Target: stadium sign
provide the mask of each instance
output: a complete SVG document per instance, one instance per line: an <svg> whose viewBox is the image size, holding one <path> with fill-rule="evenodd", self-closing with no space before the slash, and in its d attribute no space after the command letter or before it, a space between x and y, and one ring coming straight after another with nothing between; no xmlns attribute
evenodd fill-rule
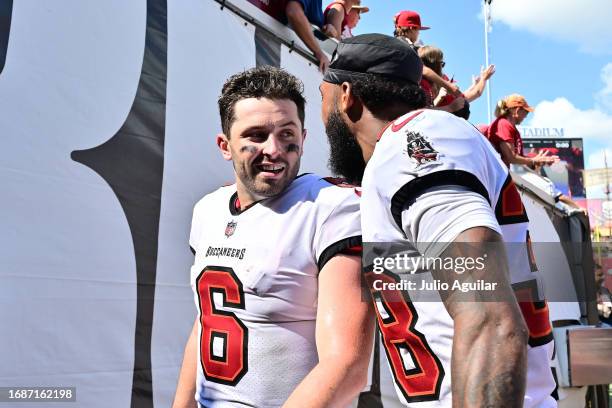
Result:
<svg viewBox="0 0 612 408"><path fill-rule="evenodd" d="M564 128L546 127L535 127L519 126L518 128L520 133L523 138L528 138L532 137L536 138L547 137L565 137Z"/></svg>

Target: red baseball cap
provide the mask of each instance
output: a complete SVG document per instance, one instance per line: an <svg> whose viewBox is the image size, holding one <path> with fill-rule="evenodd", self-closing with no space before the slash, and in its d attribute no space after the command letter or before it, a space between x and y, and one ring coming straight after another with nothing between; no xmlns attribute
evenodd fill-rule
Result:
<svg viewBox="0 0 612 408"><path fill-rule="evenodd" d="M420 16L417 12L408 10L404 10L397 13L394 18L396 27L415 28L422 30L426 30L431 27L422 26Z"/></svg>

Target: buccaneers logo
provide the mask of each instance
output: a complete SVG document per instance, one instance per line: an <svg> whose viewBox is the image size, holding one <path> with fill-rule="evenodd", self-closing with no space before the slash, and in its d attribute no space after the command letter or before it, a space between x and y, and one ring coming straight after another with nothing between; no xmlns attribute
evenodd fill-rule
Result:
<svg viewBox="0 0 612 408"><path fill-rule="evenodd" d="M225 229L225 236L228 238L234 234L237 224L237 222L233 221L228 222L228 223Z"/></svg>
<svg viewBox="0 0 612 408"><path fill-rule="evenodd" d="M414 160L418 166L430 162L435 162L438 158L438 153L426 139L424 136L417 132L409 131L406 135L407 139L406 152L410 158Z"/></svg>

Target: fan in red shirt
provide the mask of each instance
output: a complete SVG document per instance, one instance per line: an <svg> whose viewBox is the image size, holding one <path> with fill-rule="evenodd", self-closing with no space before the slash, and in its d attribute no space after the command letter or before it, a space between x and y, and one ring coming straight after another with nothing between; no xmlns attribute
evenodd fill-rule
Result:
<svg viewBox="0 0 612 408"><path fill-rule="evenodd" d="M524 97L518 94L513 94L497 102L495 113L496 119L491 123L486 131L486 135L495 148L500 154L503 161L509 167L510 164L519 164L534 167L545 165L550 165L559 160L558 156L548 156L546 152L542 152L533 157L528 157L524 156L522 138L516 126L520 124L526 117L529 113L534 111L533 107L529 106Z"/></svg>

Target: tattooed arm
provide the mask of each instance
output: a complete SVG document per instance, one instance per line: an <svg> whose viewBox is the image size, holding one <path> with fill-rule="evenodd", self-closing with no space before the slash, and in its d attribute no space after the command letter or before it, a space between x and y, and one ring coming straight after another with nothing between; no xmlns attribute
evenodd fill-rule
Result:
<svg viewBox="0 0 612 408"><path fill-rule="evenodd" d="M527 330L516 299L512 290L504 242L500 234L500 227L489 203L480 194L472 192L463 187L449 185L433 188L420 196L402 215L405 233L415 241L420 253L429 257L454 258L455 269L432 270L433 277L443 283L448 284L449 290L439 292L445 306L453 321L453 346L451 358L451 380L453 408L476 407L492 407L517 408L523 406L526 376ZM492 291L490 287L473 286L469 288L453 286L456 282L461 285L473 284L480 281L496 285ZM470 258L476 260L481 257L479 267L468 267L466 262ZM459 269L457 265L465 265L464 270ZM459 258L463 258L463 264L459 264Z"/></svg>
<svg viewBox="0 0 612 408"><path fill-rule="evenodd" d="M463 231L441 257L480 257L486 244L487 256L484 269L467 272L459 277L461 283L484 281L497 283L497 289L491 292L472 290L465 292L451 290L443 294L445 305L454 321L454 331L451 370L453 403L453 407L522 407L525 392L527 344L528 333L509 281L507 262L501 236L493 230L483 227L478 227ZM454 271L449 274L437 273L439 279L451 283L458 277ZM457 244L461 242L470 244Z"/></svg>

